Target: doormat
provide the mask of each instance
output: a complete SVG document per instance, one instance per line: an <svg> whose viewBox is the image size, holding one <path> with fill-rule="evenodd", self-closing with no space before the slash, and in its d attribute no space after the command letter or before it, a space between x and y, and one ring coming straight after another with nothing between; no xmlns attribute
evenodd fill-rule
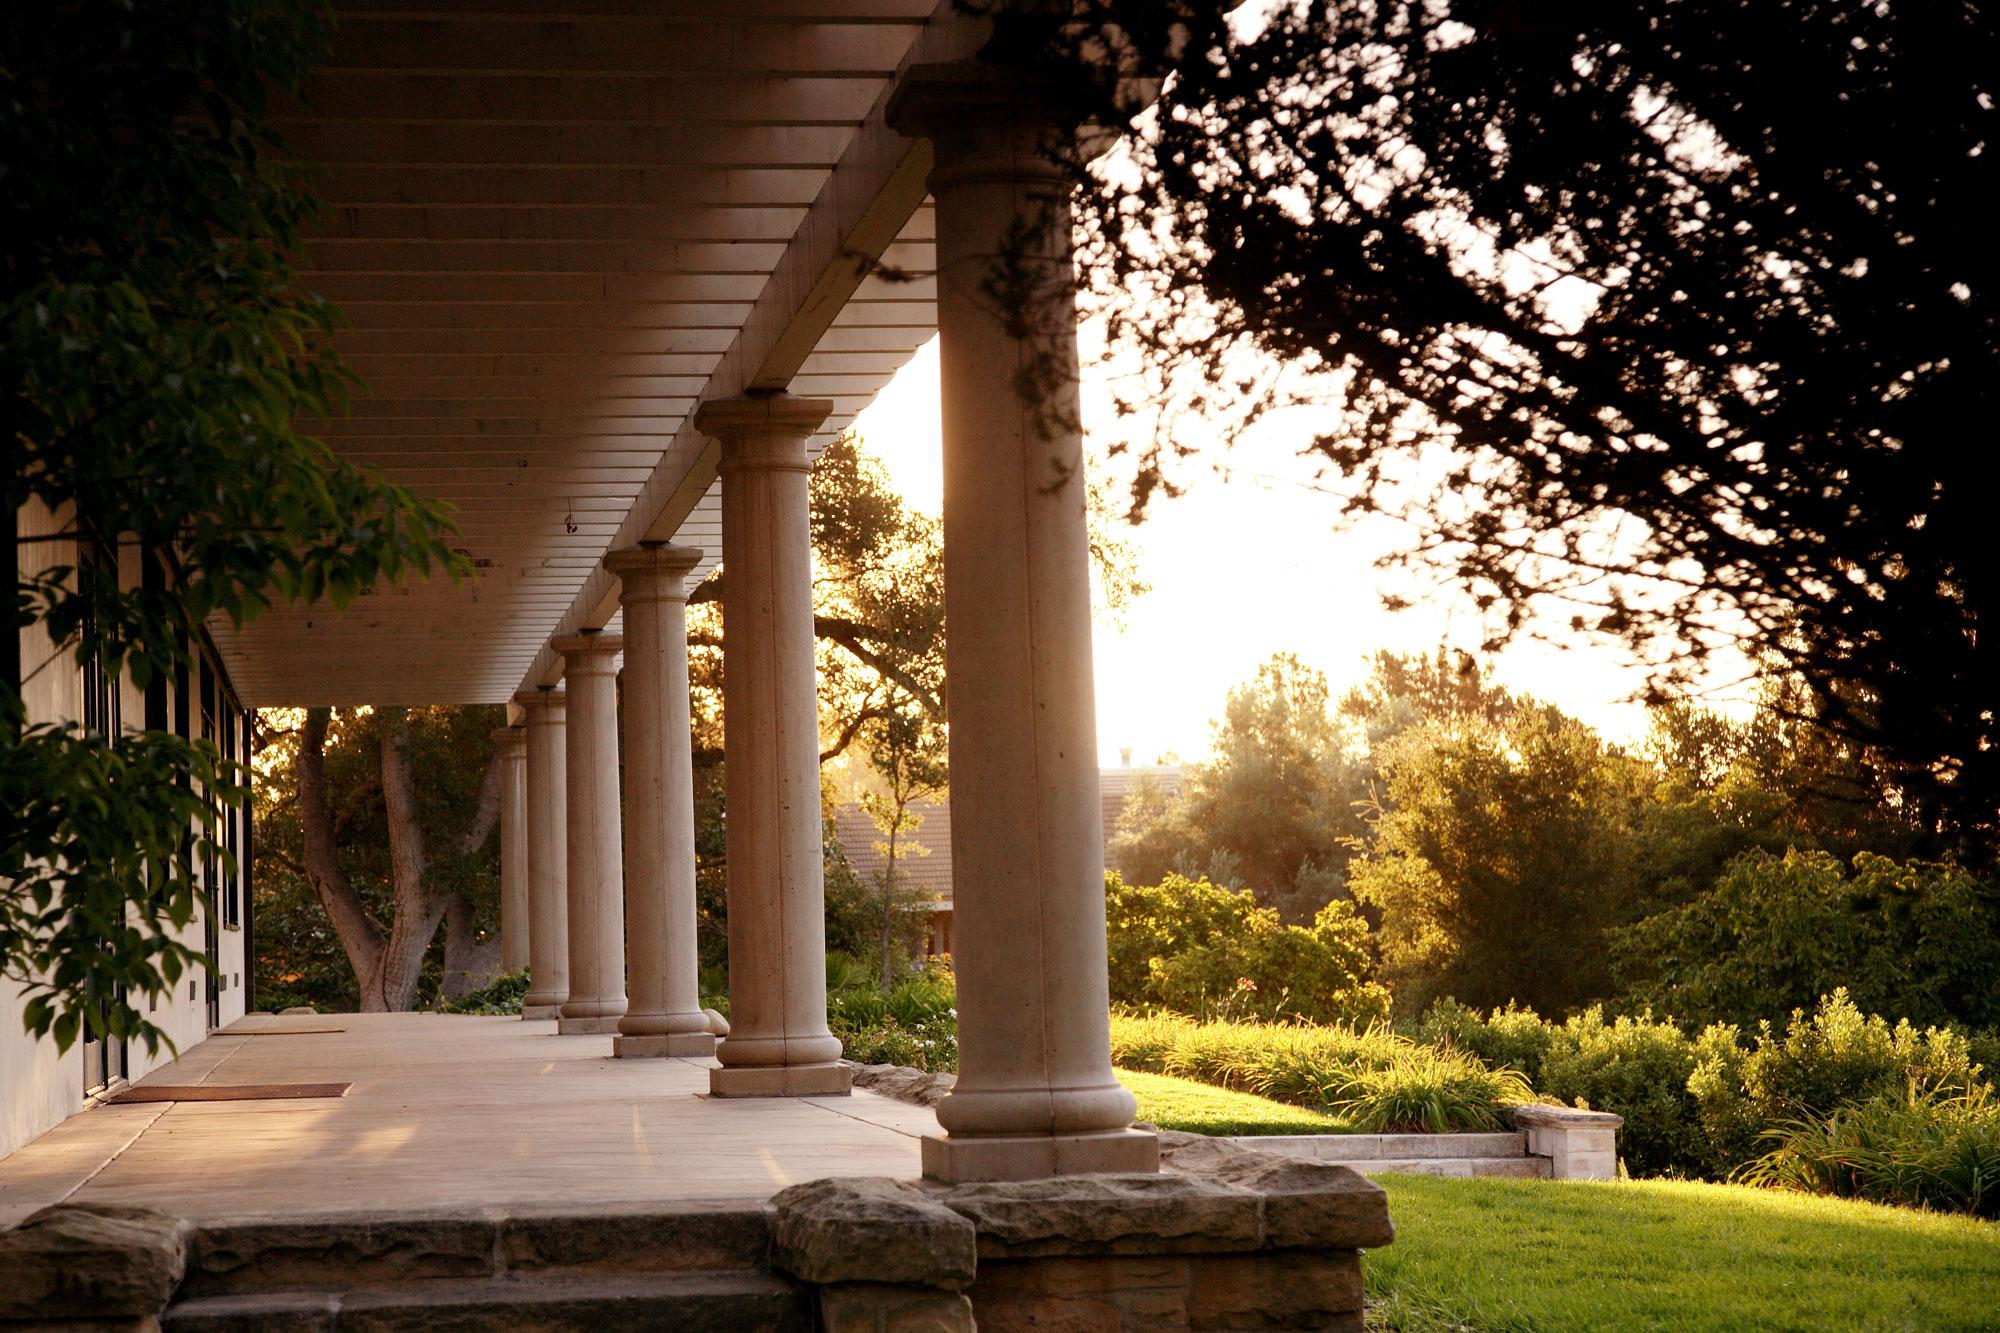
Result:
<svg viewBox="0 0 2000 1333"><path fill-rule="evenodd" d="M351 1086L348 1082L331 1083L258 1084L238 1085L146 1085L127 1088L105 1100L115 1104L191 1101L219 1101L336 1098L343 1097Z"/></svg>
<svg viewBox="0 0 2000 1333"><path fill-rule="evenodd" d="M284 1035L306 1035L343 1033L348 1030L344 1027L284 1028L268 1028L247 1030L235 1032L219 1032L214 1035L222 1036L261 1036Z"/></svg>

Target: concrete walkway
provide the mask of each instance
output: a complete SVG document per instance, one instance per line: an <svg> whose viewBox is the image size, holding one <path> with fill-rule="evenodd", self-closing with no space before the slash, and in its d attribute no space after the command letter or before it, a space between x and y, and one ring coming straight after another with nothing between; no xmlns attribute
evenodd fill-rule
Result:
<svg viewBox="0 0 2000 1333"><path fill-rule="evenodd" d="M613 1060L608 1036L556 1036L554 1023L496 1017L396 1014L244 1019L146 1077L141 1084L352 1082L343 1099L106 1105L85 1111L0 1162L0 1228L62 1199L147 1205L197 1220L279 1213L300 1218L382 1210L762 1199L789 1185L825 1176L919 1176L919 1136L938 1132L933 1112L856 1090L851 1097L715 1101L707 1096L709 1060Z"/></svg>

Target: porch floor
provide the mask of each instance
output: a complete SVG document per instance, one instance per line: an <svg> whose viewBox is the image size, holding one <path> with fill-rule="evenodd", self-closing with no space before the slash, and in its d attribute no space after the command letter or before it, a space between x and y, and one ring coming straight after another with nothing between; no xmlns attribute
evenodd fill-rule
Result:
<svg viewBox="0 0 2000 1333"><path fill-rule="evenodd" d="M388 1210L762 1199L791 1184L827 1176L919 1176L921 1135L938 1132L933 1112L858 1090L850 1097L718 1100L706 1096L708 1060L611 1058L609 1036L557 1036L553 1021L425 1014L252 1017L217 1033L139 1082L230 1084L349 1081L354 1086L340 1099L101 1105L77 1115L0 1162L0 1229L60 1200L146 1205L196 1220L274 1214L302 1217ZM328 1026L344 1032L307 1034L295 1030Z"/></svg>

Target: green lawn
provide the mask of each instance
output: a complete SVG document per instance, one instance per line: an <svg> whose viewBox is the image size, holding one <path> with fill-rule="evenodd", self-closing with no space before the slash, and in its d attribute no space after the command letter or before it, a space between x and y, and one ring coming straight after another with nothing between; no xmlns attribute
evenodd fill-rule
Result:
<svg viewBox="0 0 2000 1333"><path fill-rule="evenodd" d="M1631 1329L1717 1330L2000 1329L2000 1225L1876 1205L1736 1186L1658 1181L1587 1183L1390 1176L1382 1177L1398 1232L1395 1244L1365 1256L1371 1330L1419 1333Z"/></svg>
<svg viewBox="0 0 2000 1333"><path fill-rule="evenodd" d="M1138 1102L1138 1120L1158 1127L1214 1135L1261 1135L1353 1132L1350 1126L1331 1116L1305 1108L1181 1078L1118 1069L1119 1080L1133 1092Z"/></svg>

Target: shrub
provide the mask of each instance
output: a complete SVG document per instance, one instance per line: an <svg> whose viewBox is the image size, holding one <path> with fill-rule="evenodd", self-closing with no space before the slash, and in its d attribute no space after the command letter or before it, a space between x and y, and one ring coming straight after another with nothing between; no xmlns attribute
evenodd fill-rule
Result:
<svg viewBox="0 0 2000 1333"><path fill-rule="evenodd" d="M1843 989L1837 989L1809 1016L1795 1009L1782 1041L1774 1037L1766 1024L1743 1067L1743 1087L1771 1120L1824 1115L1843 1104L1901 1091L1951 1093L1971 1090L1976 1071L1964 1035L1933 1027L1919 1032L1905 1018L1892 1028L1879 1016L1863 1015Z"/></svg>
<svg viewBox="0 0 2000 1333"><path fill-rule="evenodd" d="M1894 1093L1835 1110L1823 1118L1794 1123L1776 1132L1780 1145L1750 1165L1739 1177L1750 1183L1963 1213L2000 1220L2000 1105L1984 1087L1961 1095Z"/></svg>
<svg viewBox="0 0 2000 1333"><path fill-rule="evenodd" d="M1842 988L1823 998L1812 1014L1794 1010L1782 1037L1762 1023L1753 1049L1744 1049L1733 1026L1715 1025L1702 1035L1697 1067L1689 1081L1710 1145L1710 1169L1722 1174L1754 1157L1765 1130L1776 1125L1823 1120L1842 1107L1884 1097L1952 1096L1983 1086L1966 1037L1949 1029L1916 1029L1905 1019L1892 1027L1881 1017L1862 1014Z"/></svg>
<svg viewBox="0 0 2000 1333"><path fill-rule="evenodd" d="M1708 1169L1710 1159L1696 1101L1687 1086L1696 1066L1695 1045L1675 1024L1625 1015L1607 1023L1600 1007L1592 1007L1553 1030L1536 1086L1552 1099L1621 1115L1625 1122L1621 1137L1622 1154L1632 1175L1700 1175Z"/></svg>
<svg viewBox="0 0 2000 1333"><path fill-rule="evenodd" d="M527 969L518 972L499 976L483 988L466 993L456 1000L447 1000L440 1003L439 1010L447 1014L518 1015L521 1011L524 998L530 988L530 978Z"/></svg>
<svg viewBox="0 0 2000 1333"><path fill-rule="evenodd" d="M1837 987L1845 987L1863 1011L1904 1015L1917 1023L2000 1024L2000 896L1954 864L1859 854L1849 868L1826 852L1791 850L1781 856L1758 852L1736 857L1706 893L1613 934L1614 969L1631 1001L1670 1011L1691 1022L1726 1021L1746 1025L1810 1006Z"/></svg>
<svg viewBox="0 0 2000 1333"><path fill-rule="evenodd" d="M1111 997L1119 1003L1161 1007L1204 1019L1248 1018L1365 1025L1386 1018L1390 999L1382 986L1362 980L1366 965L1366 926L1349 902L1335 901L1322 908L1311 927L1285 925L1274 910L1258 907L1252 894L1170 874L1158 886L1127 886L1115 873L1106 876Z"/></svg>
<svg viewBox="0 0 2000 1333"><path fill-rule="evenodd" d="M877 1023L862 1028L834 1029L842 1041L844 1058L860 1063L901 1065L932 1072L952 1072L957 1068L956 1020L948 1019L906 1026L891 1015L886 1015Z"/></svg>
<svg viewBox="0 0 2000 1333"><path fill-rule="evenodd" d="M1535 1010L1510 1004L1481 1018L1479 1011L1445 996L1430 1007L1417 1027L1418 1038L1425 1043L1444 1046L1471 1053L1493 1067L1514 1069L1532 1083L1539 1081L1543 1060L1555 1037L1555 1027L1539 1017Z"/></svg>
<svg viewBox="0 0 2000 1333"><path fill-rule="evenodd" d="M1457 1131L1498 1131L1510 1127L1504 1107L1533 1099L1527 1082L1515 1071L1490 1069L1475 1057L1455 1050L1418 1046L1400 1052L1395 1062L1384 1068L1363 1068L1349 1075L1328 1102L1329 1108L1363 1130L1394 1133L1441 1133Z"/></svg>
<svg viewBox="0 0 2000 1333"><path fill-rule="evenodd" d="M955 981L948 968L940 964L903 980L885 994L863 971L842 972L851 979L844 987L829 990L828 1009L829 1028L842 1042L845 1057L858 1062L905 1065L933 1072L948 1072L957 1069Z"/></svg>
<svg viewBox="0 0 2000 1333"><path fill-rule="evenodd" d="M1753 1156L1767 1124L1756 1104L1743 1092L1743 1069L1747 1054L1734 1024L1712 1024L1702 1032L1695 1042L1696 1065L1688 1080L1688 1092L1694 1098L1706 1145L1708 1175L1724 1177Z"/></svg>

